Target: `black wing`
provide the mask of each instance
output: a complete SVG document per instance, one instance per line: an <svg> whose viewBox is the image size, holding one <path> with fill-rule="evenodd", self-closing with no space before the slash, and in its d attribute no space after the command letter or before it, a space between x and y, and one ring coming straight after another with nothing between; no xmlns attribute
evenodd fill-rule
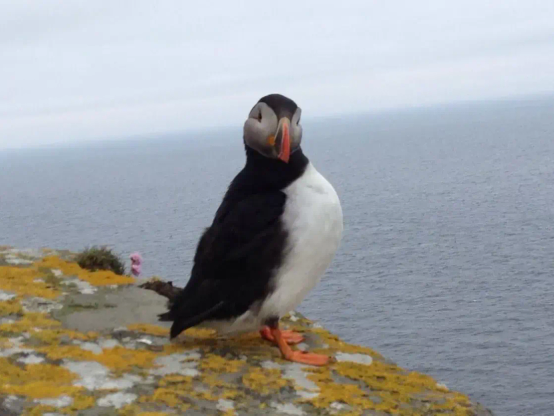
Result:
<svg viewBox="0 0 554 416"><path fill-rule="evenodd" d="M204 233L199 241L189 282L171 306L169 312L160 316L162 320L173 321L171 336L173 338L186 329L208 319L226 319L236 317L247 311L253 303L264 298L271 289L271 280L274 269L280 264L287 236L280 219L284 209L286 197L281 190L251 195L235 202L224 200L211 226Z"/></svg>

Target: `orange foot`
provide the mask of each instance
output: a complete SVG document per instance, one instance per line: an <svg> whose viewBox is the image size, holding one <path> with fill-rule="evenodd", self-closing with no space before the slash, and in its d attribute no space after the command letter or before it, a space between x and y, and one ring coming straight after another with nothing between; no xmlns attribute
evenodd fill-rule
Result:
<svg viewBox="0 0 554 416"><path fill-rule="evenodd" d="M300 351L293 351L288 344L285 339L283 335L283 331L277 328L271 328L270 332L275 340L284 358L290 361L301 363L310 365L321 366L329 364L332 360L329 356L311 353Z"/></svg>
<svg viewBox="0 0 554 416"><path fill-rule="evenodd" d="M318 366L323 366L329 364L332 358L326 355L305 352L303 351L292 351L291 349L290 354L283 354L285 359L294 362L311 365Z"/></svg>
<svg viewBox="0 0 554 416"><path fill-rule="evenodd" d="M294 345L302 342L305 339L302 335L291 330L280 330L282 336L285 342L290 345ZM261 335L263 339L276 343L277 342L271 330L268 326L264 326L260 331L260 335Z"/></svg>

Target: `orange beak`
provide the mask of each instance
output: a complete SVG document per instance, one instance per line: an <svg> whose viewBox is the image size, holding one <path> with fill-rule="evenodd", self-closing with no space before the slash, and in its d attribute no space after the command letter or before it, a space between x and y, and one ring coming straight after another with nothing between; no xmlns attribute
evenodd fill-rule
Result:
<svg viewBox="0 0 554 416"><path fill-rule="evenodd" d="M278 158L287 164L289 162L290 154L290 120L284 116L279 122L277 133L277 137L281 139L277 143L279 147L279 153ZM281 134L279 137L279 132Z"/></svg>

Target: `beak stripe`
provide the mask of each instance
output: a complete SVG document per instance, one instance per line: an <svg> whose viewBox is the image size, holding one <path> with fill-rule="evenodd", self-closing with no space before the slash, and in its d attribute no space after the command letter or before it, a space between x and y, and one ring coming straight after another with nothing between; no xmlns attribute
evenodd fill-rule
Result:
<svg viewBox="0 0 554 416"><path fill-rule="evenodd" d="M290 155L290 143L289 124L289 120L286 118L281 119L282 125L282 139L280 152L279 159L286 163L290 162L289 161Z"/></svg>

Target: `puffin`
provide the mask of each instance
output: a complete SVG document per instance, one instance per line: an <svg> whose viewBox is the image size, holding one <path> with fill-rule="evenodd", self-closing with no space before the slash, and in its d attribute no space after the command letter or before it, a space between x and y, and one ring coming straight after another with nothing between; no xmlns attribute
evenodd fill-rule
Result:
<svg viewBox="0 0 554 416"><path fill-rule="evenodd" d="M211 225L204 230L198 242L188 283L175 299L169 303L167 312L159 315L160 321L172 321L170 335L172 340L189 327L203 327L215 329L220 335L233 335L245 332L259 331L263 338L277 345L284 359L308 365L326 365L333 359L329 356L291 349L290 345L302 342L303 338L299 333L279 328L279 322L282 317L296 308L321 279L333 259L341 241L343 229L343 216L340 200L334 188L316 169L302 150L301 108L292 100L280 94L263 96L252 108L244 125L243 139L246 155L246 163L229 185Z"/></svg>

